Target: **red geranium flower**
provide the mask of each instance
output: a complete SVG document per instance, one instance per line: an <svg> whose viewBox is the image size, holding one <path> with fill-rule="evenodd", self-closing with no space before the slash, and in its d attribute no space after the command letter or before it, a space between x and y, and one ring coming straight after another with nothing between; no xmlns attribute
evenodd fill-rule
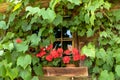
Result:
<svg viewBox="0 0 120 80"><path fill-rule="evenodd" d="M66 63L64 64L69 63L70 63L70 57L69 56L65 56L64 58L63 56L63 63Z"/></svg>
<svg viewBox="0 0 120 80"><path fill-rule="evenodd" d="M43 47L39 49L41 50L39 51L45 51L45 47Z"/></svg>
<svg viewBox="0 0 120 80"><path fill-rule="evenodd" d="M63 52L63 49L62 48L58 48L57 50L57 54L58 52L60 57L61 57Z"/></svg>
<svg viewBox="0 0 120 80"><path fill-rule="evenodd" d="M78 54L73 56L73 61L77 61L80 60L80 55Z"/></svg>
<svg viewBox="0 0 120 80"><path fill-rule="evenodd" d="M81 55L80 56L80 60L84 61L86 58L87 57L83 54Z"/></svg>
<svg viewBox="0 0 120 80"><path fill-rule="evenodd" d="M48 51L52 49L53 47L53 45L51 43L48 47L47 45L46 51L47 49Z"/></svg>
<svg viewBox="0 0 120 80"><path fill-rule="evenodd" d="M45 55L47 53L44 51L39 52L36 56L38 57L41 57Z"/></svg>
<svg viewBox="0 0 120 80"><path fill-rule="evenodd" d="M74 49L73 47L72 52L74 55L78 55L79 53L77 49L75 47Z"/></svg>
<svg viewBox="0 0 120 80"><path fill-rule="evenodd" d="M21 43L22 41L19 37L17 40L16 38L16 43Z"/></svg>
<svg viewBox="0 0 120 80"><path fill-rule="evenodd" d="M54 58L58 58L59 56L58 52L56 50L52 50L50 53L53 57Z"/></svg>
<svg viewBox="0 0 120 80"><path fill-rule="evenodd" d="M72 52L70 50L66 50L63 52L67 55L68 55Z"/></svg>
<svg viewBox="0 0 120 80"><path fill-rule="evenodd" d="M52 55L47 55L46 58L47 61L52 61L53 59Z"/></svg>

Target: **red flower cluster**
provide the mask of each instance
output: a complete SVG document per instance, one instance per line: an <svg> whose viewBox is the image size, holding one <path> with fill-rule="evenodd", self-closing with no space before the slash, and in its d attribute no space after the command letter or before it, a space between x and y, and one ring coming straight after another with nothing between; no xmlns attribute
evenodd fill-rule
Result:
<svg viewBox="0 0 120 80"><path fill-rule="evenodd" d="M44 57L46 57L44 58L48 61L53 61L53 59L62 57L63 49L61 48L56 49L58 50L54 49L53 50L53 45L51 44L45 48L41 48L40 51L36 56L41 58Z"/></svg>
<svg viewBox="0 0 120 80"><path fill-rule="evenodd" d="M60 58L63 63L65 64L78 61L81 60L85 60L86 56L84 54L80 54L78 50L76 48L72 48L72 46L68 46L68 49L63 52L63 49L62 48L54 49L53 50L53 46L51 43L49 46L41 48L40 51L36 56L41 58L45 58L43 59L49 62L50 62L57 58Z"/></svg>
<svg viewBox="0 0 120 80"><path fill-rule="evenodd" d="M72 50L71 46L68 46L68 50L65 50L64 52L65 56L63 58L63 63L67 64L68 63L77 61L81 60L85 60L86 57L83 53L82 56L76 48L73 48Z"/></svg>

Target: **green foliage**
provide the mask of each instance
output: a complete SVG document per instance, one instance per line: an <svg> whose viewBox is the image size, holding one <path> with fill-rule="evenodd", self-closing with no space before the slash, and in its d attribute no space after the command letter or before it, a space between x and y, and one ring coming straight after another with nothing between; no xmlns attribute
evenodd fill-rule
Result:
<svg viewBox="0 0 120 80"><path fill-rule="evenodd" d="M26 55L24 56L20 56L17 60L17 66L20 66L25 69L30 63L31 65L31 56L30 55Z"/></svg>
<svg viewBox="0 0 120 80"><path fill-rule="evenodd" d="M86 56L90 57L93 57L94 59L95 55L95 46L90 43L88 45L83 47L82 50L82 54L83 52Z"/></svg>
<svg viewBox="0 0 120 80"><path fill-rule="evenodd" d="M0 75L1 79L6 80L10 79L12 80L21 78L25 80L38 80L38 76L43 75L41 63L39 59L35 56L39 51L40 47L44 47L51 43L55 42L54 30L52 30L56 27L66 27L70 29L73 33L77 33L77 35L90 38L95 36L93 35L98 35L97 39L93 39L90 43L86 44L82 49L82 53L86 54L88 58L87 59L84 63L89 69L89 73L91 77L92 75L93 80L119 80L120 78L120 52L120 48L119 50L120 44L120 13L120 9L113 10L109 10L111 7L111 3L107 2L110 0L55 0L50 0L48 8L44 7L41 3L35 2L38 0L23 0L16 4L12 2L10 2L10 6L7 12L3 14L0 14ZM21 42L16 42L17 38L21 38ZM55 65L59 63L56 61L52 63ZM5 0L1 0L0 2L5 2ZM6 0L6 3L10 1ZM33 75L34 77L31 76Z"/></svg>

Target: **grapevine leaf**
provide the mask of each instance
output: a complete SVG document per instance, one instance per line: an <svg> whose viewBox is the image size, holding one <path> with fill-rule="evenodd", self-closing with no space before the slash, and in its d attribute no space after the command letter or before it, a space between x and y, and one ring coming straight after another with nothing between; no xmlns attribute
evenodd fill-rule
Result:
<svg viewBox="0 0 120 80"><path fill-rule="evenodd" d="M115 67L115 71L120 78L120 65L118 65Z"/></svg>
<svg viewBox="0 0 120 80"><path fill-rule="evenodd" d="M20 66L25 69L30 63L31 65L31 56L29 55L24 55L26 56L22 56L18 57L17 62L17 66Z"/></svg>

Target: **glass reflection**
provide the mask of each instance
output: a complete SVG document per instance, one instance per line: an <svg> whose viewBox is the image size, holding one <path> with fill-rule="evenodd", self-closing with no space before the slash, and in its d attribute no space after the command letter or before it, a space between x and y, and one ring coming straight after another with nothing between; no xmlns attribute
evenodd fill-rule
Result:
<svg viewBox="0 0 120 80"><path fill-rule="evenodd" d="M63 26L62 30L59 28L54 28L54 33L56 38L62 38L60 37L67 38L72 38L72 34L69 29L68 29L64 27ZM62 36L61 34L62 31Z"/></svg>

